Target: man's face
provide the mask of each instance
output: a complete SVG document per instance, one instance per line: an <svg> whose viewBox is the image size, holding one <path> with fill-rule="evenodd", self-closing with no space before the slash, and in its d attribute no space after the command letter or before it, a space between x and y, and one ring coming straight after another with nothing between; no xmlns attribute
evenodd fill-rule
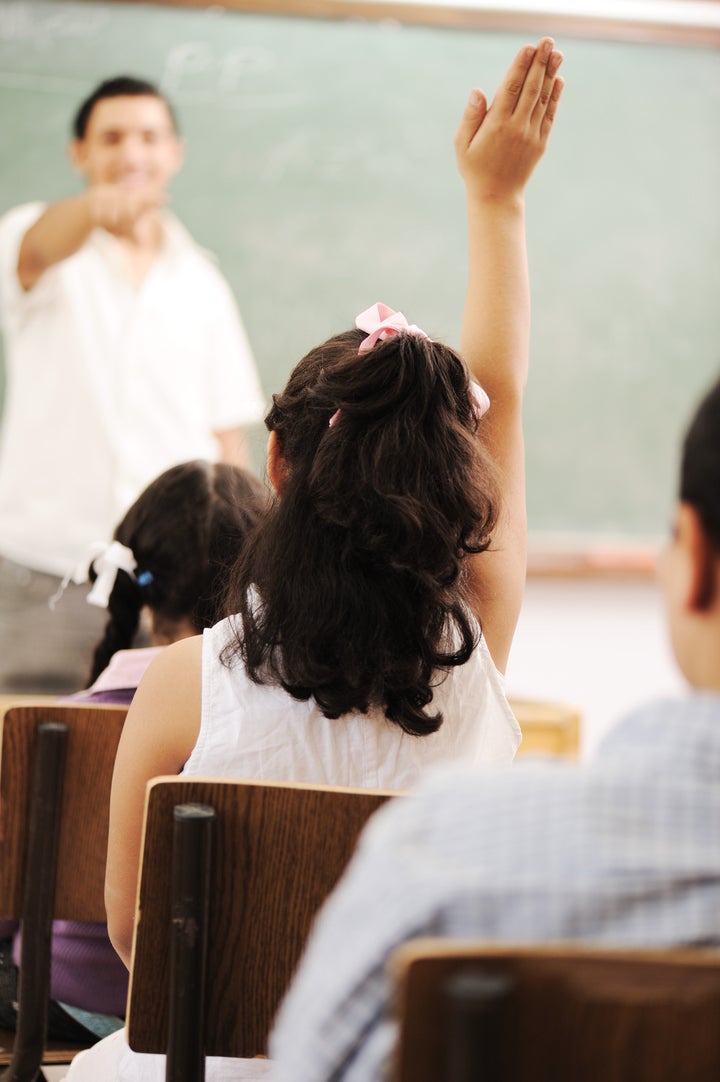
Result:
<svg viewBox="0 0 720 1082"><path fill-rule="evenodd" d="M169 111L161 99L149 96L122 96L104 99L97 103L91 112L84 139L72 142L71 153L75 166L84 176L89 185L111 184L139 194L161 195L182 163L182 144L175 131Z"/></svg>

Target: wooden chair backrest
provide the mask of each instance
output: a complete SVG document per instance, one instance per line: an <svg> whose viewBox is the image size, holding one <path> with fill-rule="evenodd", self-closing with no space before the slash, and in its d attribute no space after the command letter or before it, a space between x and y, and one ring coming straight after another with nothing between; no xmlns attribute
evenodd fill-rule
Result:
<svg viewBox="0 0 720 1082"><path fill-rule="evenodd" d="M212 834L204 1050L207 1055L249 1057L265 1053L271 1022L286 991L317 911L344 871L361 831L370 815L395 793L390 792L283 783L175 777L149 782L146 805L144 843L135 928L128 1019L128 1040L134 1051L162 1053L167 1049L173 809L186 804L210 805L217 812Z"/></svg>
<svg viewBox="0 0 720 1082"><path fill-rule="evenodd" d="M394 953L390 968L396 991L396 1010L400 1032L394 1082L455 1082L482 1077L492 1082L652 1082L716 1082L720 1077L720 954L709 951L614 950L566 945L515 947L448 939L418 939L405 944Z"/></svg>
<svg viewBox="0 0 720 1082"><path fill-rule="evenodd" d="M53 919L105 922L104 879L108 832L110 791L115 754L128 707L38 702L7 707L0 723L0 918L23 921L17 1031L0 1031L0 1065L9 1064L2 1075L9 1082L27 1082L36 1078L41 1063L68 1063L83 1045L46 1039L46 1021L51 969L51 923Z"/></svg>
<svg viewBox="0 0 720 1082"><path fill-rule="evenodd" d="M62 723L68 727L67 747L61 808L58 865L53 913L54 919L105 922L104 885L108 830L110 789L115 755L128 707L79 704L75 705L26 705L11 707L3 715L0 754L0 918L23 919L23 885L28 839L27 827L35 754L37 725L41 722Z"/></svg>

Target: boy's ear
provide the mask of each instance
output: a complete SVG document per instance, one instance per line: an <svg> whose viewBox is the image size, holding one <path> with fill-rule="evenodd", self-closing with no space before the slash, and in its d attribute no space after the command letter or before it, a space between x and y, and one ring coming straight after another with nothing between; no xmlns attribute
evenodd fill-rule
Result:
<svg viewBox="0 0 720 1082"><path fill-rule="evenodd" d="M688 610L692 612L705 612L718 600L720 561L713 545L707 535L700 517L696 509L688 503L681 503L678 509L677 527L678 531L678 540L685 552L688 574L687 578L685 603Z"/></svg>

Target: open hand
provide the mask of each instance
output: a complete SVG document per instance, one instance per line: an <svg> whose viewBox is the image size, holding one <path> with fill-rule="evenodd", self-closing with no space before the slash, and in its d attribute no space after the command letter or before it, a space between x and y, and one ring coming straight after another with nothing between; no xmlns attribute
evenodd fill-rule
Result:
<svg viewBox="0 0 720 1082"><path fill-rule="evenodd" d="M488 201L522 200L524 188L545 149L562 91L564 83L557 73L563 58L550 37L544 37L534 46L524 46L516 56L490 106L481 90L473 90L455 136L455 149L459 169L471 194Z"/></svg>

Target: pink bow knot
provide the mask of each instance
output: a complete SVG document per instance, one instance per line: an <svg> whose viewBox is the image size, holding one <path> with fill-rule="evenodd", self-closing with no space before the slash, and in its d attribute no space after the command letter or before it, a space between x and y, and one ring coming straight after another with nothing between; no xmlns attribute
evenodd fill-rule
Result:
<svg viewBox="0 0 720 1082"><path fill-rule="evenodd" d="M369 352L377 342L399 333L408 333L424 338L429 337L422 329L413 324L409 324L406 318L401 312L393 310L385 304L378 302L358 315L355 322L357 328L366 332L368 336L360 343L358 354Z"/></svg>
<svg viewBox="0 0 720 1082"><path fill-rule="evenodd" d="M367 337L361 342L358 353L362 354L370 351L376 343L398 333L409 333L425 338L430 337L416 325L408 323L403 313L394 310L379 301L356 317L356 328L367 332ZM490 399L482 387L474 379L470 385L472 404L478 420L486 413L490 405ZM330 420L331 427L338 421L340 410Z"/></svg>
<svg viewBox="0 0 720 1082"><path fill-rule="evenodd" d="M367 336L360 344L357 354L363 354L372 350L376 343L398 333L406 333L428 339L428 335L416 325L408 323L406 318L400 311L395 311L385 304L378 302L358 315L355 322L357 328L366 332ZM470 390L472 407L478 419L482 417L490 406L490 399L482 387L475 381L471 379ZM337 409L328 422L330 428L335 427L342 415L342 409Z"/></svg>

